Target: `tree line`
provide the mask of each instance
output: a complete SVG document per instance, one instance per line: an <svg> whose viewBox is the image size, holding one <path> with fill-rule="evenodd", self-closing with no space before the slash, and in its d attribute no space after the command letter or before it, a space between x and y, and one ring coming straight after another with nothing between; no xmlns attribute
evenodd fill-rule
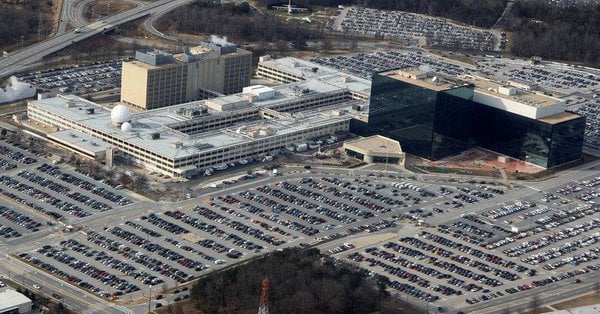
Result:
<svg viewBox="0 0 600 314"><path fill-rule="evenodd" d="M16 44L21 41L21 35L26 42L30 35L37 34L39 29L42 36L45 35L51 29L50 22L46 20L44 14L40 20L40 12L45 11L54 4L51 0L41 1L9 1L3 0L0 4L0 46Z"/></svg>
<svg viewBox="0 0 600 314"><path fill-rule="evenodd" d="M176 27L178 31L186 33L226 35L234 40L243 41L262 41L295 40L299 38L307 39L311 38L315 39L321 37L323 32L322 26L318 25L310 26L304 25L295 21L286 21L269 14L252 14L248 3L220 5L211 1L200 1L194 2L188 6L178 9L171 14L171 19L177 21Z"/></svg>
<svg viewBox="0 0 600 314"><path fill-rule="evenodd" d="M536 55L544 58L586 63L597 67L600 66L600 4L566 7L550 6L541 0L532 0L530 1L521 1L515 4L506 24L507 30L512 32L510 39L510 50L514 55L527 57Z"/></svg>
<svg viewBox="0 0 600 314"><path fill-rule="evenodd" d="M455 20L468 24L483 27L489 27L493 25L502 13L508 0L294 0L292 4L305 7L318 6L355 5L377 9L405 11L449 18ZM269 7L275 5L287 5L287 1L277 0L256 0L260 4Z"/></svg>
<svg viewBox="0 0 600 314"><path fill-rule="evenodd" d="M345 264L338 264L331 258L322 256L317 249L307 249L293 248L273 252L251 262L220 272L214 272L201 279L192 287L190 299L195 302L198 309L205 313L245 313L256 312L259 306L262 279L265 275L269 280L268 298L268 306L271 313L333 313L372 313L379 309L380 286L356 269Z"/></svg>

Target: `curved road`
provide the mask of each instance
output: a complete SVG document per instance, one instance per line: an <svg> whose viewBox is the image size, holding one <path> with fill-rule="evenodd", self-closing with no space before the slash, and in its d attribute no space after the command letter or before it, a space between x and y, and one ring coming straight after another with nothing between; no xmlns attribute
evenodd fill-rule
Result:
<svg viewBox="0 0 600 314"><path fill-rule="evenodd" d="M180 6L190 2L193 0L160 0L145 5L134 8L106 18L101 21L87 24L81 28L81 33L69 32L65 32L16 52L12 53L6 58L0 59L0 78L7 77L17 72L21 71L38 62L44 57L67 47L79 41L86 39L95 35L115 28L122 24L129 22L148 15L153 15L159 13L163 14ZM68 2L63 7L71 8L75 0L64 0ZM61 18L69 13L61 12ZM65 12L72 12L70 9Z"/></svg>

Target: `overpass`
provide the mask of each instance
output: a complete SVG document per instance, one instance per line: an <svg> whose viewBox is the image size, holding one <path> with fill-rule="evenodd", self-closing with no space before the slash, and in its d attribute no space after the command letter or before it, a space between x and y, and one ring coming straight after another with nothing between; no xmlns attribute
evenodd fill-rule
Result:
<svg viewBox="0 0 600 314"><path fill-rule="evenodd" d="M162 14L182 5L189 4L192 0L161 0L125 11L79 28L79 33L72 32L64 33L35 44L11 54L8 57L0 59L0 78L5 78L27 68L33 64L39 62L46 56L61 50L73 44L98 34L106 32L116 28L120 25L149 15Z"/></svg>

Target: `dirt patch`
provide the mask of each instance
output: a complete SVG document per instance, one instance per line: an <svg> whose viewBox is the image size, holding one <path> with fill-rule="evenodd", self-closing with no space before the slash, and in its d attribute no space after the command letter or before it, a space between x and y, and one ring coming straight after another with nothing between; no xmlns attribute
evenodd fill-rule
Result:
<svg viewBox="0 0 600 314"><path fill-rule="evenodd" d="M598 304L600 303L600 294L594 293L586 295L577 298L558 303L552 305L555 309L562 310L569 309L577 307Z"/></svg>
<svg viewBox="0 0 600 314"><path fill-rule="evenodd" d="M114 15L124 11L130 10L136 6L135 4L127 1L117 0L96 0L93 4L86 6L84 14L85 18L90 21L94 21L102 19L108 16Z"/></svg>

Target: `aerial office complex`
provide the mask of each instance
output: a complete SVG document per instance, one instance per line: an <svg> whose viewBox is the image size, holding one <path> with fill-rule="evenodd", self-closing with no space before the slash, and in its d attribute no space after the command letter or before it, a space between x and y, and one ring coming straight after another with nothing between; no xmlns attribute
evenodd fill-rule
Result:
<svg viewBox="0 0 600 314"><path fill-rule="evenodd" d="M350 132L362 135L383 135L399 142L399 154L406 152L430 159L438 159L474 146L486 148L545 167L551 167L580 157L585 119L581 116L564 111L564 103L556 99L481 79L467 78L460 82L418 71L390 71L374 74L372 82L307 61L291 58L264 60L259 65L259 76L287 83L272 87L258 85L245 87L241 93L134 113L124 112L124 106L117 106L113 111L75 96L61 96L29 102L28 118L56 128L48 136L51 140L89 158L110 160L114 153L156 172L175 177L194 175L212 167L257 157L275 154L284 149L324 139L337 134Z"/></svg>
<svg viewBox="0 0 600 314"><path fill-rule="evenodd" d="M551 167L580 158L585 126L585 117L565 111L563 102L557 99L474 77L463 77L461 81L445 78L417 70L394 70L373 74L367 134L381 134L400 141L403 151L430 159L438 159L457 153L475 145L485 148L544 167Z"/></svg>
<svg viewBox="0 0 600 314"><path fill-rule="evenodd" d="M28 118L55 127L55 132L48 134L48 138L77 153L95 159L112 159L112 152L152 171L175 177L182 177L197 174L209 168L247 159L276 154L281 150L304 145L313 141L324 140L341 133L348 133L353 116L360 113L355 109L365 107L365 102L353 95L368 95L370 83L366 80L329 70L324 70L325 75L304 81L269 87L259 85L244 88L242 93L219 97L134 113L129 112L123 104L110 110L94 103L71 95L33 101L28 104Z"/></svg>
<svg viewBox="0 0 600 314"><path fill-rule="evenodd" d="M252 68L252 53L239 48L223 39L213 37L211 41L202 42L200 46L187 49L184 53L173 55L159 50L141 51L136 51L136 60L123 63L122 74L121 101L138 108L145 109L153 109L188 102L222 94L231 94L241 92L243 87L249 85Z"/></svg>

